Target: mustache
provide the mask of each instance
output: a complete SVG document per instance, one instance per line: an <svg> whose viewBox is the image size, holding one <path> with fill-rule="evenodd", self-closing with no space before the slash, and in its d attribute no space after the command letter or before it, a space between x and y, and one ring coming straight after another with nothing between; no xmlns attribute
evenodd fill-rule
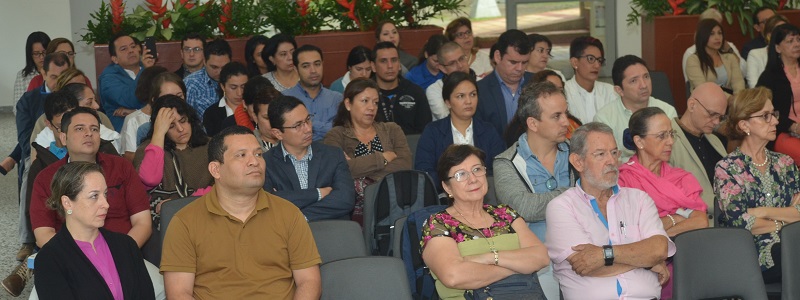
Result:
<svg viewBox="0 0 800 300"><path fill-rule="evenodd" d="M615 166L614 165L610 165L603 168L603 173L614 172L617 174L619 173L619 169Z"/></svg>

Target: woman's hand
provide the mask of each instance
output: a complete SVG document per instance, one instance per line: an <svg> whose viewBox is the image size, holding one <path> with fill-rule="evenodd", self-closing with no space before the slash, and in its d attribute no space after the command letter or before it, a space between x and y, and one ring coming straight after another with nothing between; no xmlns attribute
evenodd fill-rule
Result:
<svg viewBox="0 0 800 300"><path fill-rule="evenodd" d="M177 111L173 108L164 108L160 109L156 117L155 123L153 126L153 136L164 136L169 129L172 123L176 120L178 115Z"/></svg>
<svg viewBox="0 0 800 300"><path fill-rule="evenodd" d="M113 112L113 116L122 117L124 117L128 115L134 111L134 110L122 107L120 107Z"/></svg>
<svg viewBox="0 0 800 300"><path fill-rule="evenodd" d="M397 154L393 151L387 151L383 153L384 159L386 159L387 162L391 162L395 159L397 158Z"/></svg>

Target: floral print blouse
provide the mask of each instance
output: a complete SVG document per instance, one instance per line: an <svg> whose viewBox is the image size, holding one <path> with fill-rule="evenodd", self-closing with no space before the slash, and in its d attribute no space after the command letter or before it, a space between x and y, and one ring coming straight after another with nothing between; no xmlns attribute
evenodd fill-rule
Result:
<svg viewBox="0 0 800 300"><path fill-rule="evenodd" d="M738 148L717 163L715 171L714 190L722 212L718 220L721 226L742 228L750 230L755 222L755 217L747 213L747 208L764 207L785 207L790 206L793 195L800 192L800 186L798 182L798 169L794 162L789 156L775 152L767 151L770 162L767 169L763 173L753 166L752 158L744 154ZM754 235L755 244L759 253L759 263L763 271L774 266L771 251L773 245L780 242L779 236L774 231L766 234Z"/></svg>
<svg viewBox="0 0 800 300"><path fill-rule="evenodd" d="M495 221L490 228L480 228L481 232L460 221L444 210L431 216L423 225L421 245L423 251L428 241L434 237L443 236L447 236L453 238L457 243L480 238L491 238L491 237L515 232L511 225L519 216L516 211L504 204L496 206L485 204L482 208L492 216Z"/></svg>

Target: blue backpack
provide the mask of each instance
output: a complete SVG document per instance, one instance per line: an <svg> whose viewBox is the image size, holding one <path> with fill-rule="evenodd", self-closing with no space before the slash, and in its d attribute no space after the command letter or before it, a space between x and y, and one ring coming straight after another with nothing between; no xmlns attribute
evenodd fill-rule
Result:
<svg viewBox="0 0 800 300"><path fill-rule="evenodd" d="M423 300L440 299L435 288L435 282L428 267L423 262L420 250L421 250L420 241L422 235L423 223L430 218L430 216L446 209L447 205L436 205L426 207L411 213L407 217L405 225L402 232L401 241L401 257L404 263L414 300Z"/></svg>

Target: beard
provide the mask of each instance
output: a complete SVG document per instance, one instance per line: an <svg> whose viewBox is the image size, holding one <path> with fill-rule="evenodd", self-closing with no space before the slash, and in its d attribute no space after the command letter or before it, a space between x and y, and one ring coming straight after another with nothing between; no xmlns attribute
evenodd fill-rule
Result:
<svg viewBox="0 0 800 300"><path fill-rule="evenodd" d="M608 165L603 168L602 172L598 175L591 172L585 172L585 179L587 183L591 185L599 188L603 190L611 188L617 185L618 178L619 172L618 168L614 165ZM605 179L604 174L614 171L614 175L612 179Z"/></svg>

